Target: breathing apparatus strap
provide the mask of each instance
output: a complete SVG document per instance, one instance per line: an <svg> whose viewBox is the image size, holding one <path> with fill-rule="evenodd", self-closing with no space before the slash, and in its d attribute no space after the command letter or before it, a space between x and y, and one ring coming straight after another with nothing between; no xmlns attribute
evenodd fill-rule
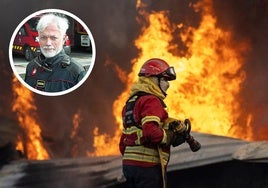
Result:
<svg viewBox="0 0 268 188"><path fill-rule="evenodd" d="M152 95L152 94L141 91L138 92L131 96L130 97L127 101L125 106L125 115L123 120L126 127L137 126L135 127L141 128L141 126L136 120L134 113L134 107L137 100L142 96L148 95ZM164 108L166 108L164 101L159 98L160 101Z"/></svg>
<svg viewBox="0 0 268 188"><path fill-rule="evenodd" d="M134 107L136 102L139 98L139 97L147 95L149 95L148 93L140 91L133 95L127 100L125 110L124 123L126 127L137 126L135 127L141 128L141 124L140 126L139 124L136 120L134 114Z"/></svg>

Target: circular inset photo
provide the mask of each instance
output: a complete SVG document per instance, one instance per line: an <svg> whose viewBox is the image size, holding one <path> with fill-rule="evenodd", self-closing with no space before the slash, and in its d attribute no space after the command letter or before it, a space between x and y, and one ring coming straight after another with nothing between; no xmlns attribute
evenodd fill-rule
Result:
<svg viewBox="0 0 268 188"><path fill-rule="evenodd" d="M86 24L76 16L69 12L57 9L45 9L32 14L23 20L16 28L12 36L9 47L9 60L14 73L20 82L27 88L36 93L47 96L57 96L65 94L75 90L85 82L92 70L95 62L96 52L95 43L92 34Z"/></svg>

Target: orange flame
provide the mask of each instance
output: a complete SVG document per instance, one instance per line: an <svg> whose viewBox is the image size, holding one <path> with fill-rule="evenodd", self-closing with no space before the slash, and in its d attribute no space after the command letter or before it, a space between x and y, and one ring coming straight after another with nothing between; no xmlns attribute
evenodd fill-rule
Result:
<svg viewBox="0 0 268 188"><path fill-rule="evenodd" d="M121 111L126 100L129 95L130 87L137 79L138 72L143 63L150 58L157 57L165 59L170 65L174 67L177 73L177 79L170 83L171 87L168 91L168 95L165 102L169 108L169 115L178 119L190 118L193 124L193 130L201 132L234 137L245 138L235 131L234 127L237 126L240 108L238 98L241 84L245 78L245 72L240 69L243 63L243 58L241 54L247 50L247 43L232 45L232 36L230 31L226 31L216 26L216 19L213 12L211 0L204 0L193 6L197 10L202 10L201 15L202 19L198 28L185 28L182 23L175 25L169 22L165 11L156 12L149 14L143 10L139 12L148 19L149 24L142 29L142 34L135 40L135 45L140 51L139 57L132 60L132 69L127 78L126 89L113 104L113 112L118 129L113 137L103 134L99 134L96 128L94 132L95 137L94 146L95 148L116 143L113 146L114 150L108 150L104 149L97 155L105 155L118 154L118 143L122 126ZM170 52L180 48L176 45L172 45L171 41L173 40L172 33L175 28L184 29L180 36L182 41L188 47L188 55L181 57ZM250 129L245 139L251 140ZM138 2L139 6L144 6L139 0Z"/></svg>
<svg viewBox="0 0 268 188"><path fill-rule="evenodd" d="M118 154L118 136L120 133L118 129L115 134L116 136L111 136L108 134L105 133L100 135L98 127L96 127L93 132L94 136L94 143L93 141L94 152L87 152L87 155L90 156L103 156L114 155Z"/></svg>
<svg viewBox="0 0 268 188"><path fill-rule="evenodd" d="M206 9L204 9L202 19L199 28L196 29L190 28L182 35L182 39L186 39L185 33L193 33L192 40L187 45L189 49L189 57L186 59L181 58L177 59L166 58L176 68L178 75L178 79L172 83L169 93L168 98L166 102L170 109L170 115L181 119L188 118L192 119L194 125L193 130L214 134L235 137L240 137L239 133L230 132L232 127L238 123L236 121L239 116L239 105L238 96L240 89L240 85L243 81L245 77L245 73L240 70L243 60L241 54L246 48L245 44L238 44L235 49L232 43L231 33L216 27L216 20L213 16L211 1L204 1L206 4ZM198 4L199 7L204 4Z"/></svg>
<svg viewBox="0 0 268 188"><path fill-rule="evenodd" d="M19 123L25 133L26 134L22 137L18 137L17 149L24 151L24 152L28 159L35 159L40 160L49 159L49 155L44 146L41 137L41 131L40 127L37 122L36 123L35 117L37 117L35 113L36 108L34 105L34 100L32 94L29 90L22 86L16 78L13 78L13 91L15 100L14 100L12 108L13 111L16 112Z"/></svg>
<svg viewBox="0 0 268 188"><path fill-rule="evenodd" d="M74 143L73 147L72 148L72 155L75 157L79 156L78 155L78 150L79 146L80 138L78 135L78 132L81 119L80 112L78 112L74 114L73 119L73 129L71 133L70 137Z"/></svg>

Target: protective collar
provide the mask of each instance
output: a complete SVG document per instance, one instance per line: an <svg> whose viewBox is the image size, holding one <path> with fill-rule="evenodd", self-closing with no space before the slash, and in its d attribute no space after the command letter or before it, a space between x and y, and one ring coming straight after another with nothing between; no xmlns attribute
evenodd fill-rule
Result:
<svg viewBox="0 0 268 188"><path fill-rule="evenodd" d="M131 92L130 90L130 95L132 95L140 91L141 91L152 94L158 97L163 100L166 96L161 90L157 84L153 81L151 77L148 77L140 76L138 81L132 85Z"/></svg>

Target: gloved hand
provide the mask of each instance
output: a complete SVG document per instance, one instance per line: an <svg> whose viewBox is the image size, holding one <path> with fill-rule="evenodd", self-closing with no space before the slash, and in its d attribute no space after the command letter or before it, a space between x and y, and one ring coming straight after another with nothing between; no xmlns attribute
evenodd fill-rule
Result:
<svg viewBox="0 0 268 188"><path fill-rule="evenodd" d="M184 133L186 138L189 134L190 136L191 128L191 123L189 119L185 119L184 122L185 128L185 132Z"/></svg>
<svg viewBox="0 0 268 188"><path fill-rule="evenodd" d="M174 133L174 135L171 145L174 147L178 146L185 142L185 137L186 127L182 121L176 119L170 118L166 121L168 124L168 129Z"/></svg>
<svg viewBox="0 0 268 188"><path fill-rule="evenodd" d="M174 137L172 141L171 145L174 147L178 146L184 143L185 142L185 138L183 134L175 132L174 135Z"/></svg>
<svg viewBox="0 0 268 188"><path fill-rule="evenodd" d="M186 141L189 145L191 150L194 152L198 151L201 147L201 144L193 138L190 133L191 131L191 123L189 119L185 119L183 123L182 121L176 119L170 118L168 118L165 122L168 126L168 130L165 130L166 134L169 135L167 140L167 145L171 145L174 147L180 145Z"/></svg>
<svg viewBox="0 0 268 188"><path fill-rule="evenodd" d="M170 146L173 142L174 138L174 132L170 130L163 129L165 132L166 136L166 140L165 144L166 146Z"/></svg>
<svg viewBox="0 0 268 188"><path fill-rule="evenodd" d="M173 131L174 132L180 133L184 132L186 127L182 121L174 119L174 120L168 123L168 129Z"/></svg>

